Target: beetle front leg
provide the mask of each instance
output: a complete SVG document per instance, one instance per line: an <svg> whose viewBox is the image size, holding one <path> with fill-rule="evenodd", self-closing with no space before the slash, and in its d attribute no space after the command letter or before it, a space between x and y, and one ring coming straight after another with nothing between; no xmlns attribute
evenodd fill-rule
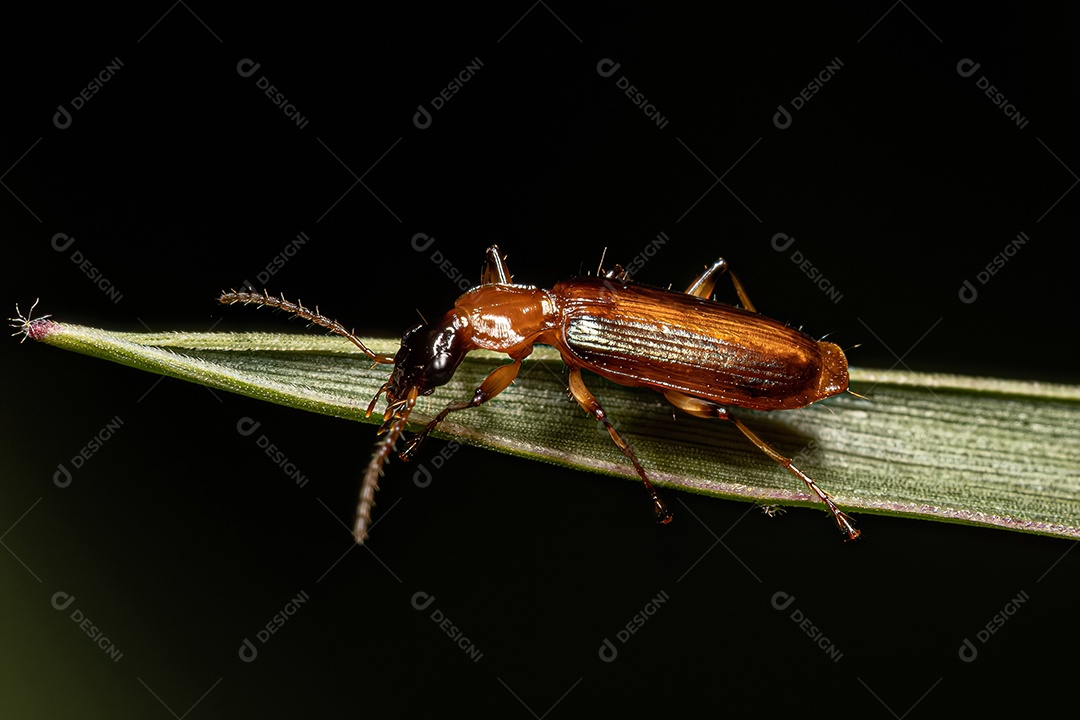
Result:
<svg viewBox="0 0 1080 720"><path fill-rule="evenodd" d="M729 269L725 259L720 258L692 282L685 293L706 299L710 298L715 287L715 277L726 270L731 278L737 294L744 308L753 312L757 312L755 307L750 301L743 287L734 274Z"/></svg>
<svg viewBox="0 0 1080 720"><path fill-rule="evenodd" d="M400 459L407 461L430 432L434 429L452 412L478 406L490 400L509 386L516 377L521 367L522 357L507 365L501 366L492 371L475 391L472 400L453 402L448 405L418 433L408 440L404 448L399 454Z"/></svg>
<svg viewBox="0 0 1080 720"><path fill-rule="evenodd" d="M642 480L646 491L649 496L655 516L658 522L665 524L672 520L673 516L653 486L631 447L619 434L611 423L599 402L586 387L582 378L580 368L571 366L569 370L569 386L571 394L583 409L604 424L609 436L632 463L637 473Z"/></svg>

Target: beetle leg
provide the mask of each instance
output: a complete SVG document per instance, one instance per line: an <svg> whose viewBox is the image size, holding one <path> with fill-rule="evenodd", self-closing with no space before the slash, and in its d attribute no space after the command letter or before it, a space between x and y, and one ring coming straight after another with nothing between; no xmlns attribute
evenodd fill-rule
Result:
<svg viewBox="0 0 1080 720"><path fill-rule="evenodd" d="M493 245L486 250L486 259L481 276L481 285L496 283L501 284L511 284L511 276L504 258L500 254L498 247Z"/></svg>
<svg viewBox="0 0 1080 720"><path fill-rule="evenodd" d="M597 272L597 276L610 280L614 280L617 282L627 282L630 278L630 273L620 265L616 264L611 270L605 271L603 265L606 254L607 248L605 247L601 257Z"/></svg>
<svg viewBox="0 0 1080 720"><path fill-rule="evenodd" d="M710 298L715 287L715 277L726 270L731 278L737 294L744 308L753 312L758 312L749 299L742 285L734 274L728 268L727 261L720 257L715 263L694 280L686 290L686 294L694 295L706 299Z"/></svg>
<svg viewBox="0 0 1080 720"><path fill-rule="evenodd" d="M653 486L632 449L619 434L611 423L599 402L586 387L582 378L580 368L571 366L569 370L569 386L571 394L583 409L605 425L607 432L615 443L632 463L637 473L642 480L646 491L650 498L655 516L658 522L666 524L672 520L673 516Z"/></svg>
<svg viewBox="0 0 1080 720"><path fill-rule="evenodd" d="M727 419L733 422L746 437L771 458L804 482L808 488L826 504L841 531L851 540L857 539L861 532L854 527L853 520L839 509L829 495L817 485L815 481L794 465L791 459L779 453L736 418L732 416L726 408L712 402L674 391L666 391L664 396L676 406L688 413L700 417Z"/></svg>
<svg viewBox="0 0 1080 720"><path fill-rule="evenodd" d="M862 532L854 527L853 520L846 514L840 510L830 496L816 484L816 482L793 464L791 459L779 453L754 433L740 421L732 416L727 416L754 444L771 458L804 482L808 488L816 494L827 506L842 533L846 535L848 540L856 540Z"/></svg>
<svg viewBox="0 0 1080 720"><path fill-rule="evenodd" d="M617 263L611 270L604 272L603 276L607 279L616 281L617 282L625 282L630 279L630 275L628 271Z"/></svg>
<svg viewBox="0 0 1080 720"><path fill-rule="evenodd" d="M452 412L478 406L490 400L509 386L516 377L521 367L522 357L509 364L501 366L492 371L475 391L472 399L468 401L459 401L450 403L431 421L419 432L408 440L404 448L399 455L400 459L407 461L430 432L434 429Z"/></svg>
<svg viewBox="0 0 1080 720"><path fill-rule="evenodd" d="M698 417L726 419L730 417L725 406L680 392L672 390L664 391L665 398L674 405L685 412Z"/></svg>

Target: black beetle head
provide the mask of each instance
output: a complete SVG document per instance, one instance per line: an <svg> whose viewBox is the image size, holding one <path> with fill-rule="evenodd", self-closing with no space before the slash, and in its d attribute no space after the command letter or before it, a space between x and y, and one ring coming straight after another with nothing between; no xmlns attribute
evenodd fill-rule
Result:
<svg viewBox="0 0 1080 720"><path fill-rule="evenodd" d="M430 395L435 388L448 383L466 353L456 318L451 314L441 322L427 325L416 325L403 335L400 347L394 359L394 369L386 392L392 401L405 396L411 387L416 387L421 395Z"/></svg>

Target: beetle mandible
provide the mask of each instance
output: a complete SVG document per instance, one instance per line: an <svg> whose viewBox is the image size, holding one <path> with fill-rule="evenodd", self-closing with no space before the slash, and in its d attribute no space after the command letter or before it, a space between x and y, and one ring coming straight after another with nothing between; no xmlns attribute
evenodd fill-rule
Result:
<svg viewBox="0 0 1080 720"><path fill-rule="evenodd" d="M285 310L350 340L374 363L394 365L391 376L372 399L367 411L370 416L381 394L388 398L380 438L364 474L354 528L357 543L366 540L379 477L420 395L429 395L448 382L468 352L481 348L508 354L512 362L494 369L467 400L452 402L407 442L399 457L407 458L447 414L486 403L510 385L536 342L556 347L569 370L569 391L573 398L604 427L642 479L657 521L667 523L673 518L629 444L619 434L581 376L584 368L621 385L647 387L662 393L673 405L692 415L729 420L760 450L800 479L825 504L846 539L857 539L861 532L818 484L731 414L730 407L770 410L800 408L849 389L847 358L836 344L820 341L757 312L735 275L729 272L742 308L711 300L717 276L729 268L722 257L700 274L683 293L633 283L623 267L561 282L549 290L513 283L506 263L497 246L488 248L480 284L463 294L441 319L406 330L395 356L374 353L340 323L296 303L259 293L229 291L219 297L221 304L252 304Z"/></svg>

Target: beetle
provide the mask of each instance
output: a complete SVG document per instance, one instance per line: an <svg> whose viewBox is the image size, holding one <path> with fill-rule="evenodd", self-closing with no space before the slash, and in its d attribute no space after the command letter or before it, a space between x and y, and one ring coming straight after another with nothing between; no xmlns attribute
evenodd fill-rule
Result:
<svg viewBox="0 0 1080 720"><path fill-rule="evenodd" d="M629 444L618 433L598 400L586 387L581 370L587 370L621 385L646 387L659 392L676 407L694 416L729 420L760 450L800 479L823 502L847 540L861 535L851 519L817 483L730 413L732 407L768 411L800 408L848 390L848 365L843 351L836 344L815 340L801 331L758 313L723 257L707 268L682 293L636 284L621 265L604 272L602 264L595 276L576 277L556 284L549 290L513 283L504 257L495 245L487 250L480 284L460 296L451 310L434 322L418 324L405 332L395 356L376 354L340 323L298 304L263 293L229 291L218 297L222 304L251 304L284 310L350 340L375 364L393 364L392 374L372 399L367 411L369 417L382 394L388 399L379 440L364 475L353 529L358 544L366 539L379 478L419 396L429 395L448 382L468 352L481 348L507 354L512 362L494 369L467 400L451 402L406 443L399 456L406 460L448 414L486 403L509 386L537 342L556 347L568 369L569 394L603 426L641 478L657 521L666 524L673 518ZM711 299L717 277L727 270L743 307L732 306Z"/></svg>

